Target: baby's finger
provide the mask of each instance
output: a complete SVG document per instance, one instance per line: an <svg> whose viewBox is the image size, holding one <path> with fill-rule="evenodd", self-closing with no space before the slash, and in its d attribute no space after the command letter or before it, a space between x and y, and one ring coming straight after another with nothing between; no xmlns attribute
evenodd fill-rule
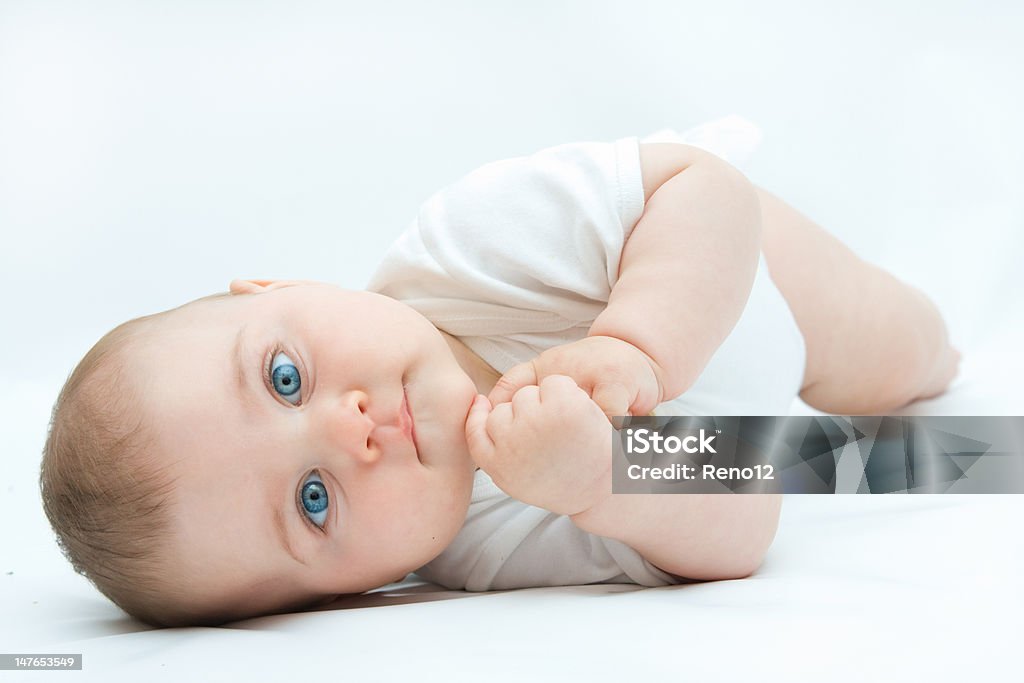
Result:
<svg viewBox="0 0 1024 683"><path fill-rule="evenodd" d="M514 366L500 378L488 396L489 401L494 405L510 401L518 389L524 386L537 384L538 380L536 368L532 361Z"/></svg>
<svg viewBox="0 0 1024 683"><path fill-rule="evenodd" d="M603 382L595 385L591 397L601 408L605 415L611 418L615 416L628 416L632 398L629 391L622 384L610 382Z"/></svg>
<svg viewBox="0 0 1024 683"><path fill-rule="evenodd" d="M537 385L530 385L522 387L516 391L511 400L512 413L513 417L524 417L532 407L536 407L540 402L539 394L540 390Z"/></svg>
<svg viewBox="0 0 1024 683"><path fill-rule="evenodd" d="M467 445L471 457L478 466L483 462L487 462L491 457L495 449L495 444L487 433L486 426L487 419L491 411L491 406L487 398L478 393L471 407L466 421L465 430Z"/></svg>
<svg viewBox="0 0 1024 683"><path fill-rule="evenodd" d="M545 400L549 397L563 395L581 391L581 388L573 378L567 375L559 374L548 374L539 383L540 400Z"/></svg>

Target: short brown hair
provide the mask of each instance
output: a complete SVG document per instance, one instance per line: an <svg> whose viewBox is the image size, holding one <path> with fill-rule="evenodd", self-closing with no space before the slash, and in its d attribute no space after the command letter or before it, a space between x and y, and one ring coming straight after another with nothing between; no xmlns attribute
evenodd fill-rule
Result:
<svg viewBox="0 0 1024 683"><path fill-rule="evenodd" d="M174 309L130 320L109 331L88 351L69 376L53 407L41 464L39 484L44 510L56 535L58 546L77 572L89 579L97 589L128 613L152 625L169 626L204 621L177 607L182 597L169 578L165 545L170 519L168 508L170 493L176 483L154 453L152 436L138 407L144 384L122 375L129 350L159 334L159 321L185 306L229 296L226 292L201 298Z"/></svg>

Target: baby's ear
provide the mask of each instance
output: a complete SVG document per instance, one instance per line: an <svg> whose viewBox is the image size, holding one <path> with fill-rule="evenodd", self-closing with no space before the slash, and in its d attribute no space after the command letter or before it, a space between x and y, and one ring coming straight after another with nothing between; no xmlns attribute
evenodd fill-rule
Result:
<svg viewBox="0 0 1024 683"><path fill-rule="evenodd" d="M276 280L266 279L262 280L244 279L233 279L229 285L229 291L233 294L251 294L269 291L276 289L295 285L312 283L312 281L298 280Z"/></svg>

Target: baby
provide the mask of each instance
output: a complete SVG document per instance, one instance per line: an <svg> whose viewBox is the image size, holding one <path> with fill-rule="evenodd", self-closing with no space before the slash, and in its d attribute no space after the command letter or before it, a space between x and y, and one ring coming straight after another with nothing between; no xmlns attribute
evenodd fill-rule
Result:
<svg viewBox="0 0 1024 683"><path fill-rule="evenodd" d="M605 582L629 582L651 586L748 576L759 566L775 534L781 501L778 495L611 495L610 416L632 414L786 414L795 395L824 412L877 414L944 391L959 363L939 313L922 294L861 260L815 224L758 186L714 152L686 143L625 140L564 145L481 167L429 199L378 268L366 292L306 281L234 280L229 291L122 324L102 338L72 372L54 407L40 477L44 508L73 567L125 611L156 626L217 624L250 616L309 608L390 583L413 571L448 588L479 590Z"/></svg>

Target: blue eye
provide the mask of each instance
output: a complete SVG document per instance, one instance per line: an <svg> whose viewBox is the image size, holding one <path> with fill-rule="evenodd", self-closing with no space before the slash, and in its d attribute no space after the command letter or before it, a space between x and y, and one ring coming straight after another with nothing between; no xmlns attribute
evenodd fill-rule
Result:
<svg viewBox="0 0 1024 683"><path fill-rule="evenodd" d="M328 494L325 486L316 474L311 474L302 485L300 495L301 506L304 513L315 525L322 528L326 520L328 504Z"/></svg>
<svg viewBox="0 0 1024 683"><path fill-rule="evenodd" d="M301 380L299 372L293 361L283 352L279 352L272 358L270 369L271 383L275 391L291 404L297 405L301 397L299 391L301 387Z"/></svg>

